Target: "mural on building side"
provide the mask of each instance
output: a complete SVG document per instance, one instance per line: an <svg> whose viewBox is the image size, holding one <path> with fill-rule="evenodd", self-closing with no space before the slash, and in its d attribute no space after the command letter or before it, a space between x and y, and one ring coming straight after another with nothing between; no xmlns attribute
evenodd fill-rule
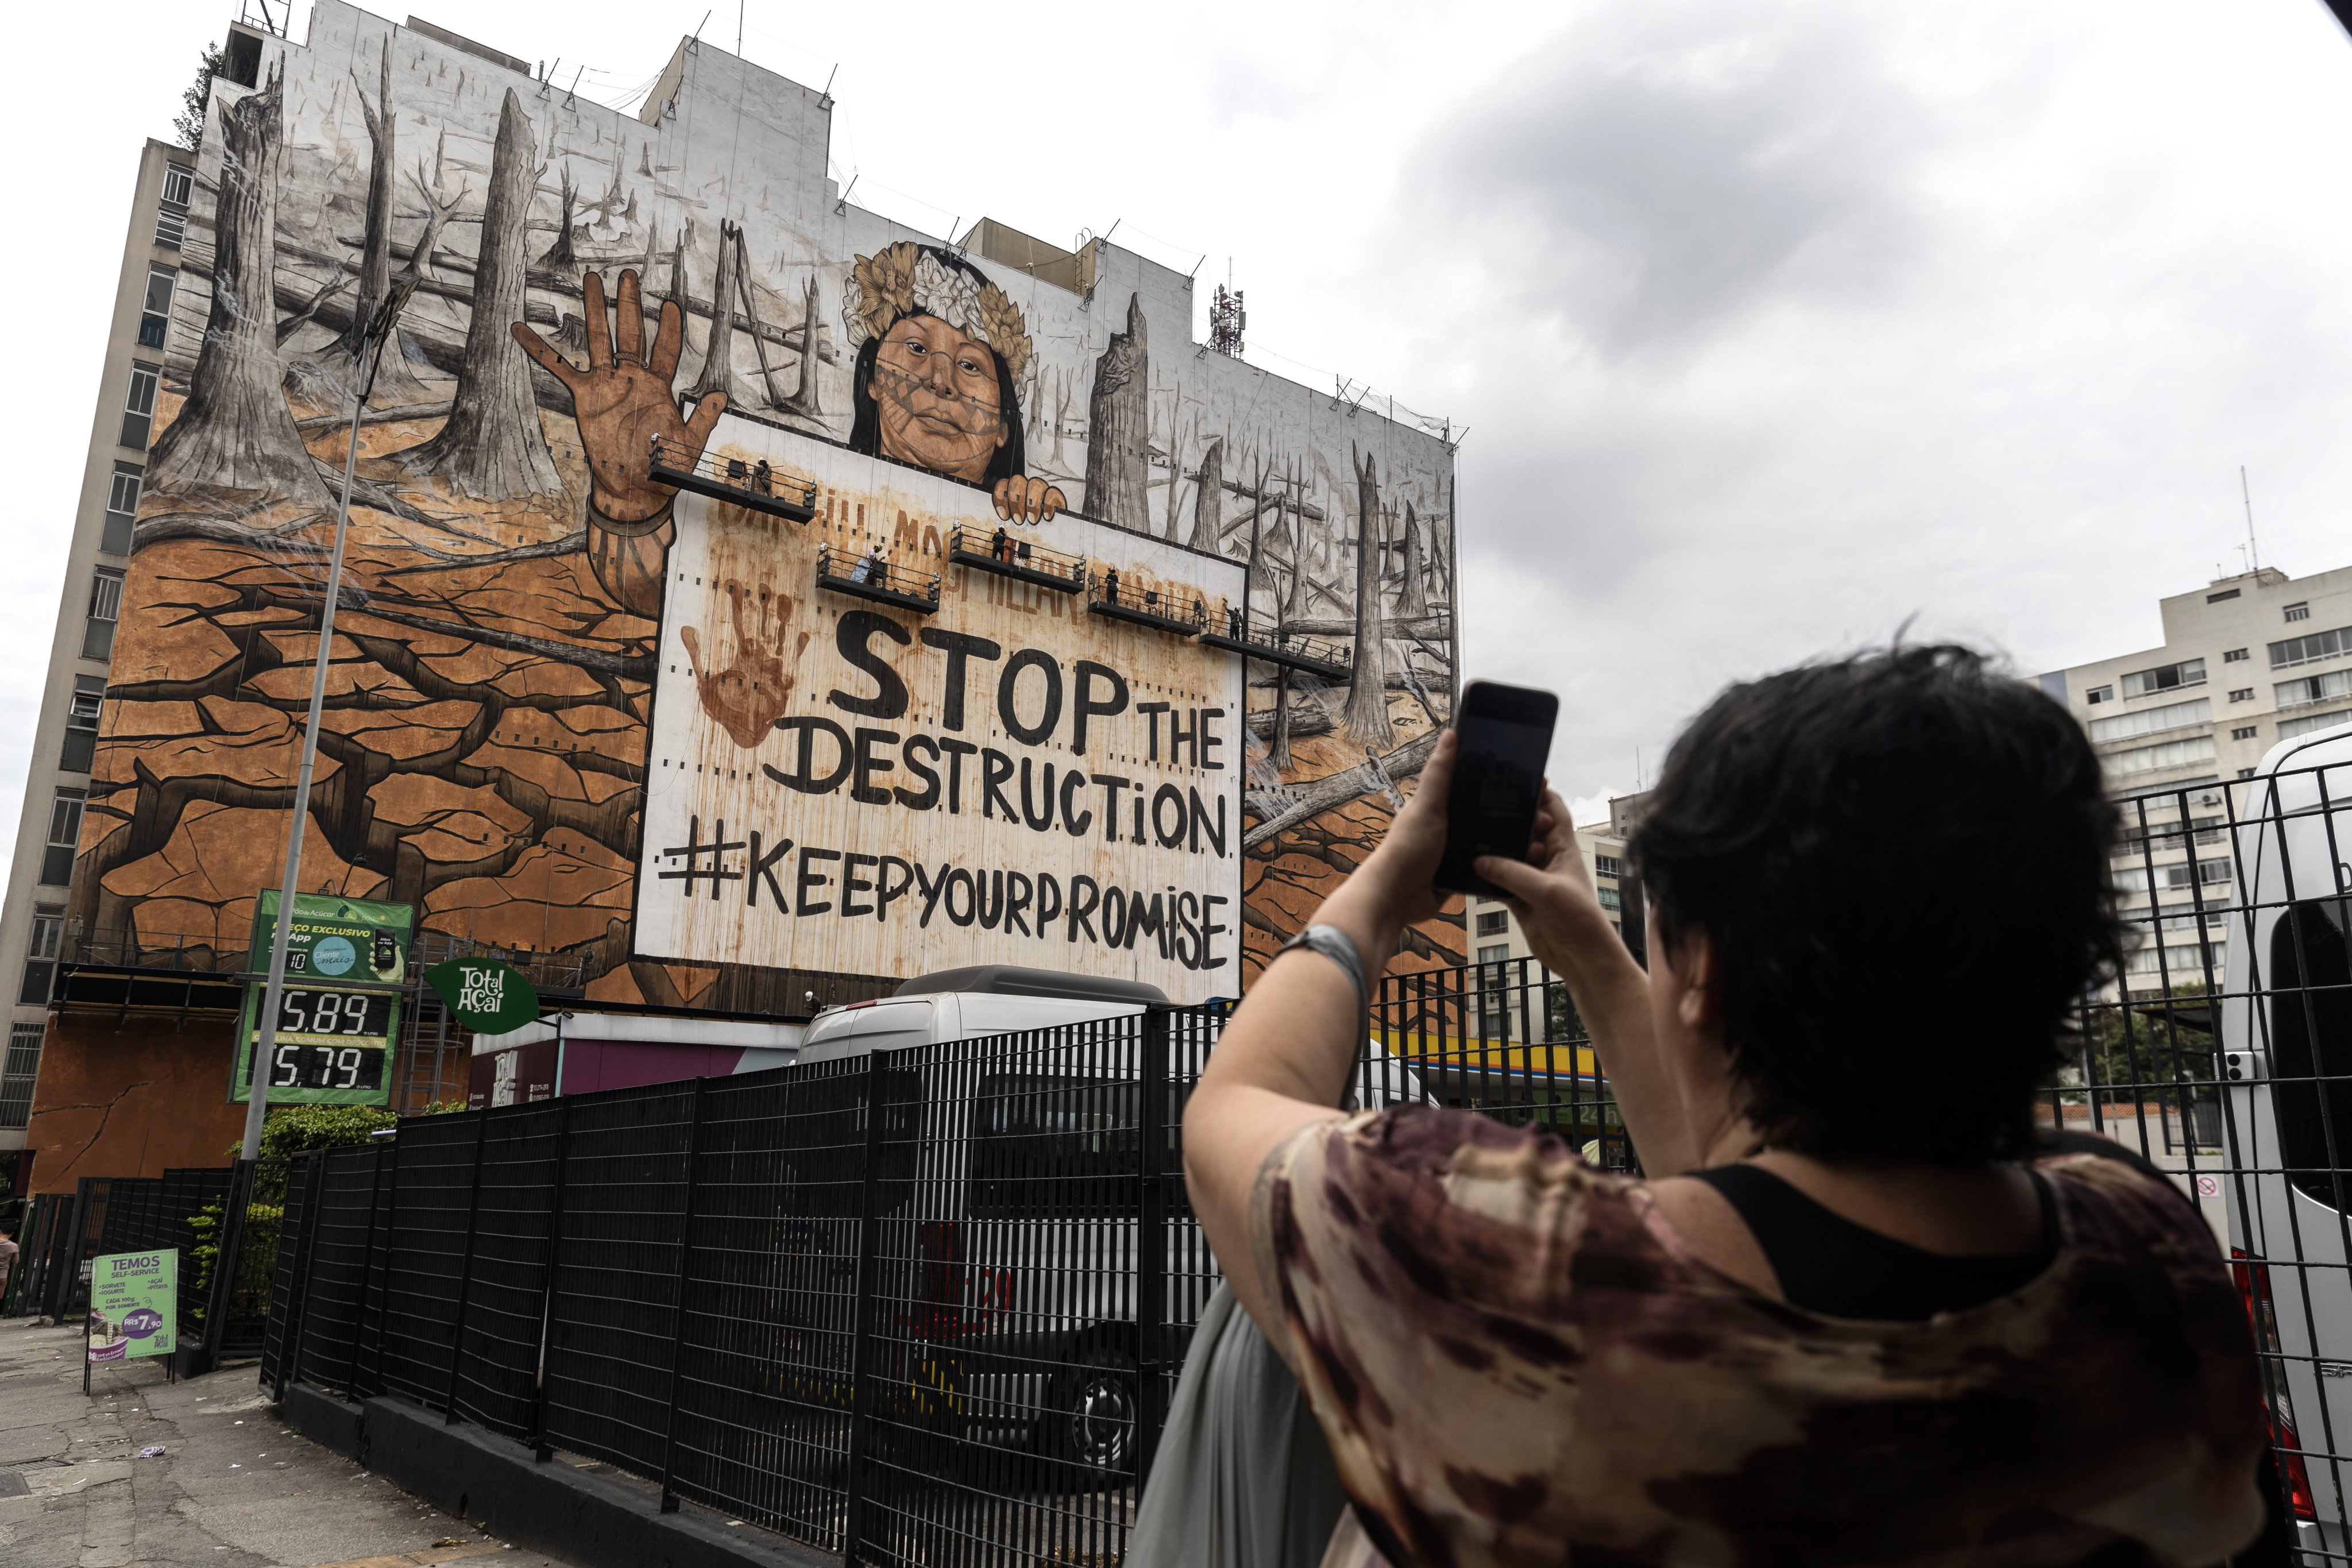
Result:
<svg viewBox="0 0 2352 1568"><path fill-rule="evenodd" d="M152 947L239 945L280 853L363 324L398 282L415 286L360 427L350 545L304 867L310 889L416 904L420 930L577 960L592 997L740 1007L767 973L920 963L921 944L809 945L774 929L737 946L649 914L667 851L760 799L816 809L791 785L802 745L887 730L894 775L825 796L829 812L922 791L904 768L965 732L945 725L949 663L970 678L971 743L1014 769L956 811L954 865L886 847L906 871L974 873L971 903L940 874L939 929L975 934L994 871L1019 877L1032 942L1050 876L1062 932L1076 877L1126 904L1163 892L1151 969L1230 994L1365 851L1420 770L1455 686L1453 454L1440 433L1274 377L1192 343L1189 280L1107 244L1016 266L909 231L845 202L824 177L829 101L712 48L683 46L639 118L604 109L333 0L319 0L304 47L270 43L256 86L216 85L173 317L71 915ZM955 534L1070 558L1096 593L1107 574L1237 637L1303 655L1289 664L1249 660L950 558ZM654 447L816 495L806 521L681 492L652 477ZM1045 812L1067 843L1177 800L1118 847L1145 857L1113 875L1002 851ZM936 607L893 605L818 589L816 555L940 583ZM1202 977L1202 897L1231 897L1230 968ZM1407 963L1459 961L1462 929L1444 921L1412 934ZM1037 724L1049 665L1066 709L1027 752L1003 733ZM1127 693L1081 760L1075 713L1110 703L1114 674ZM1055 804L1003 821L1052 762ZM731 795L680 777L680 763L736 768ZM1107 742L1138 781L1133 795L1105 793ZM910 879L885 919L919 918L929 890ZM1035 652L992 717L999 666ZM854 704L898 700L908 708L862 726ZM1223 802L1230 840L1195 855ZM1068 946L1045 966L1102 967ZM1226 747L1202 769L1202 723Z"/></svg>

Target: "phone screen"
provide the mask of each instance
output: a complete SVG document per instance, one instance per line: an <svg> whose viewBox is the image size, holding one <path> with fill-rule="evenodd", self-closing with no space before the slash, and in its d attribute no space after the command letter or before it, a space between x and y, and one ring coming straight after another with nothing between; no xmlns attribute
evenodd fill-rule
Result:
<svg viewBox="0 0 2352 1568"><path fill-rule="evenodd" d="M1557 713L1557 699L1548 692L1475 681L1466 689L1455 726L1460 741L1448 802L1448 837L1435 881L1443 889L1492 894L1498 891L1471 868L1477 858L1490 854L1524 859L1530 843Z"/></svg>

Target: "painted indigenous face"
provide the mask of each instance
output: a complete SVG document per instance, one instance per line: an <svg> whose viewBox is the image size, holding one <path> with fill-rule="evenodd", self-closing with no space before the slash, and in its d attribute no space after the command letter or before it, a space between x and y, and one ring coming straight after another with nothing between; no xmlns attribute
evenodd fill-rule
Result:
<svg viewBox="0 0 2352 1568"><path fill-rule="evenodd" d="M935 317L916 313L895 322L879 344L869 393L877 401L881 450L887 456L970 481L981 481L1007 432L1000 401L996 359L989 347Z"/></svg>

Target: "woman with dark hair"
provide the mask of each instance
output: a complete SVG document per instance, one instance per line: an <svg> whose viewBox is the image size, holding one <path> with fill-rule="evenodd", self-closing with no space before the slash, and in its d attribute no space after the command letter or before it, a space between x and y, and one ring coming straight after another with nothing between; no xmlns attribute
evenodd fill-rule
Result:
<svg viewBox="0 0 2352 1568"><path fill-rule="evenodd" d="M1448 734L1383 843L1263 973L1235 1014L1184 1112L1189 1195L1236 1296L1300 1380L1349 1496L1325 1568L1418 1563L2203 1563L2243 1548L2262 1528L2263 1405L2247 1320L2208 1226L2165 1177L2109 1144L2055 1152L2032 1125L2033 1095L2058 1067L2072 1005L2112 972L2119 939L2106 859L2116 827L2095 754L2066 710L1960 647L1906 647L1789 671L1726 690L1677 741L1630 847L1651 899L1646 974L1616 935L1587 878L1565 804L1547 792L1527 860L1481 859L1589 1026L1644 1174L1605 1175L1552 1134L1435 1108L1333 1112L1363 1038L1366 995L1408 923L1431 918L1455 748Z"/></svg>
<svg viewBox="0 0 2352 1568"><path fill-rule="evenodd" d="M1043 521L1068 505L1059 489L1026 476L1020 387L1033 351L1023 316L1001 289L964 258L940 248L904 240L856 262L845 310L850 339L856 349L850 447L947 475L990 489L999 516L1013 521Z"/></svg>

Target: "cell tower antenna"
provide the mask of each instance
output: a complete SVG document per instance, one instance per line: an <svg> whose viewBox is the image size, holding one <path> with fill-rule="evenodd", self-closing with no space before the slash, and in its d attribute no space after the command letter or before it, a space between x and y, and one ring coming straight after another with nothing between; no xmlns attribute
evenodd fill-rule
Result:
<svg viewBox="0 0 2352 1568"><path fill-rule="evenodd" d="M2248 533L2248 546L2252 570L2259 572L2260 564L2253 516L2252 511L2250 488L2245 465L2241 465L2242 497L2244 507Z"/></svg>
<svg viewBox="0 0 2352 1568"><path fill-rule="evenodd" d="M1222 284L1214 288L1210 314L1210 347L1222 354L1239 358L1243 353L1246 316L1244 291ZM1229 258L1229 283L1232 275Z"/></svg>

